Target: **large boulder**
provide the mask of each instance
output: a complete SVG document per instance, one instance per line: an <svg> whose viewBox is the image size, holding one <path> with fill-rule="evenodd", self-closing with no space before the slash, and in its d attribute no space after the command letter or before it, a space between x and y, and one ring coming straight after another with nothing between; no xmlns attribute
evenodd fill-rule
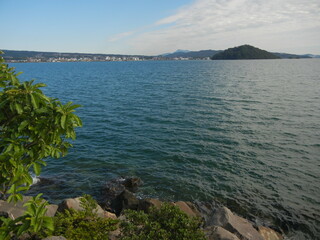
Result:
<svg viewBox="0 0 320 240"><path fill-rule="evenodd" d="M221 207L221 208L216 209L214 214L213 217L213 224L221 227L236 235L242 240L264 240L262 236L260 234L247 220L243 218L233 214L229 209L225 207Z"/></svg>
<svg viewBox="0 0 320 240"><path fill-rule="evenodd" d="M67 240L65 237L61 236L49 236L51 237L47 237L41 240Z"/></svg>
<svg viewBox="0 0 320 240"><path fill-rule="evenodd" d="M31 199L33 198L30 196L24 196L22 201L18 201L17 203L9 202L11 203L6 202L8 201L0 200L0 211L2 216L7 216L13 219L15 219L23 215L24 215L24 213L27 209L27 207L22 206ZM57 205L48 205L46 206L47 210L46 215L47 216L51 217L54 216L58 207Z"/></svg>
<svg viewBox="0 0 320 240"><path fill-rule="evenodd" d="M27 208L27 207L22 206L33 197L29 196L24 196L22 201L18 201L16 204L12 202L8 203L7 201L1 200L0 201L0 212L7 213L7 214L11 219L15 219L23 215Z"/></svg>
<svg viewBox="0 0 320 240"><path fill-rule="evenodd" d="M148 212L150 207L160 208L163 203L163 202L157 199L149 198L148 199L144 199L140 200L139 205L139 210L141 210L145 212Z"/></svg>
<svg viewBox="0 0 320 240"><path fill-rule="evenodd" d="M126 209L138 210L139 208L139 203L140 203L139 199L137 199L133 193L127 190L124 190L122 193L117 196L114 200L111 205L112 208L118 216L121 212Z"/></svg>
<svg viewBox="0 0 320 240"><path fill-rule="evenodd" d="M117 228L116 230L109 232L108 236L109 238L109 240L118 240L120 238L121 232L120 228Z"/></svg>
<svg viewBox="0 0 320 240"><path fill-rule="evenodd" d="M141 179L137 177L128 177L124 178L122 177L120 178L114 179L106 183L103 187L101 191L101 193L98 199L100 205L105 209L112 209L112 205L117 197L118 196L125 190L132 192L137 192L138 188L142 183Z"/></svg>
<svg viewBox="0 0 320 240"><path fill-rule="evenodd" d="M47 208L46 216L53 217L54 217L57 211L58 207L58 205L52 204L49 205L45 207Z"/></svg>
<svg viewBox="0 0 320 240"><path fill-rule="evenodd" d="M204 229L204 231L205 235L207 240L240 240L237 236L228 231L221 227L217 226L211 226Z"/></svg>
<svg viewBox="0 0 320 240"><path fill-rule="evenodd" d="M259 226L258 229L259 232L262 236L264 240L283 240L283 238L281 234L277 232L272 229L262 226Z"/></svg>
<svg viewBox="0 0 320 240"><path fill-rule="evenodd" d="M9 218L9 216L8 212L2 211L0 211L0 217Z"/></svg>
<svg viewBox="0 0 320 240"><path fill-rule="evenodd" d="M211 202L207 202L197 201L193 202L193 204L197 210L201 215L201 216L204 221L204 226L207 227L212 226L214 225L212 221L214 211L218 208L223 206L221 204L213 200L209 201Z"/></svg>
<svg viewBox="0 0 320 240"><path fill-rule="evenodd" d="M179 202L173 202L173 205L177 206L181 211L185 213L190 217L197 217L201 218L201 214L200 213L196 208L191 202L177 201Z"/></svg>
<svg viewBox="0 0 320 240"><path fill-rule="evenodd" d="M72 198L66 199L61 202L58 207L58 212L62 212L66 210L67 209L73 209L77 211L82 211L83 209L81 205L81 198L83 197L79 197L75 198ZM94 210L97 214L100 217L111 218L116 219L116 218L115 214L111 213L112 212L105 211L100 207L102 206L97 205L97 206Z"/></svg>
<svg viewBox="0 0 320 240"><path fill-rule="evenodd" d="M123 186L128 190L132 192L136 192L138 189L141 184L142 186L142 180L140 178L136 177L128 177L130 178L126 178L122 183Z"/></svg>

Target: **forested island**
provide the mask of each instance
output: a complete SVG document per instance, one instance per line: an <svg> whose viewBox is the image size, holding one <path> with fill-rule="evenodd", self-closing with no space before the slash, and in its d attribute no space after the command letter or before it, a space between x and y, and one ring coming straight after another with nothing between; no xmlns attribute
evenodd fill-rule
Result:
<svg viewBox="0 0 320 240"><path fill-rule="evenodd" d="M214 60L228 60L249 59L280 59L280 57L267 51L248 45L243 45L241 46L227 49L227 50L220 52L214 55L211 59Z"/></svg>

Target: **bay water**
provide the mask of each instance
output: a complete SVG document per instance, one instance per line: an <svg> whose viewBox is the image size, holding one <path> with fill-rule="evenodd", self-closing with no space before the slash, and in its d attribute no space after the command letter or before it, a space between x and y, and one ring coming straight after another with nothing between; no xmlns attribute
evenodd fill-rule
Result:
<svg viewBox="0 0 320 240"><path fill-rule="evenodd" d="M42 89L48 96L58 98L65 103L70 101L83 106L76 111L83 121L83 127L77 130L77 139L66 157L59 159L47 159L48 166L43 169L41 176L53 181L35 190L44 192L44 197L56 203L67 197L74 197L87 193L97 196L101 188L107 181L122 176L138 176L145 182L138 193L139 197L156 197L164 200L219 201L240 215L253 215L265 222L279 226L286 234L289 239L320 239L320 59L281 60L207 61L165 61L117 62L36 63L18 63L9 65L23 72L20 79L46 83L47 87Z"/></svg>

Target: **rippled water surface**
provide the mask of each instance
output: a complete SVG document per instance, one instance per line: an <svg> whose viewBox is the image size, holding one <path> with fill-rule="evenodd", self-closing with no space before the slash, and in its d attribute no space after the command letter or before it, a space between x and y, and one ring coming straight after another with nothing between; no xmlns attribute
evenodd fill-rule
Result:
<svg viewBox="0 0 320 240"><path fill-rule="evenodd" d="M108 62L76 63L33 63L11 64L24 73L20 77L26 80L34 78L49 85L44 90L47 95L60 98L64 102L71 101L84 106L77 111L84 123L84 127L78 130L78 137L68 156L57 160L48 158L48 165L41 175L59 182L43 189L46 197L52 201L58 201L63 198L77 196L85 192L97 195L104 182L119 176L139 176L144 182L139 195L174 200L218 200L240 214L252 214L281 227L291 239L320 239L320 85L320 59L303 60L216 61Z"/></svg>

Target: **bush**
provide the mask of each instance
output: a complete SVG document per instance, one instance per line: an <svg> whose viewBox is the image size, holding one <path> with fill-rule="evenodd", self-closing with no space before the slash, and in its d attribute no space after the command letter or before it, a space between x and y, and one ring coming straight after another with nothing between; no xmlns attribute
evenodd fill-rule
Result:
<svg viewBox="0 0 320 240"><path fill-rule="evenodd" d="M0 198L17 201L22 199L20 192L28 190L32 182L30 171L32 169L37 176L41 173L41 166L46 165L44 159L48 157L58 158L65 155L71 144L67 139L75 139L76 135L75 128L82 125L80 118L74 114L75 110L80 105L74 105L70 102L64 105L57 99L47 97L41 90L46 85L41 83L34 84L33 80L24 82L20 82L18 78L19 73L15 73L14 68L9 68L0 55Z"/></svg>
<svg viewBox="0 0 320 240"><path fill-rule="evenodd" d="M45 216L46 211L47 211L46 207L49 203L40 197L43 194L39 194L35 197L34 197L24 204L27 208L23 216L17 218L13 220L9 218L0 217L1 222L0 227L0 240L7 240L12 239L11 236L18 237L26 232L30 237L30 239L36 238L40 232L45 232L49 233L53 231L54 226L53 225L53 220L51 217Z"/></svg>
<svg viewBox="0 0 320 240"><path fill-rule="evenodd" d="M200 228L201 222L199 219L189 217L177 207L169 204L165 202L159 209L155 208L151 208L148 214L141 211L137 211L129 210L125 211L126 221L121 223L121 229L122 235L120 239L123 240L155 240L153 239L162 240L205 240L204 234Z"/></svg>
<svg viewBox="0 0 320 240"><path fill-rule="evenodd" d="M77 211L73 209L66 210L62 213L58 213L58 215L54 218L55 226L55 230L52 234L57 236L61 235L65 237L69 240L105 240L109 239L108 235L110 231L116 230L119 221L108 218L104 218L98 217L95 211L97 204L93 198L88 195L84 195L81 199L81 205L83 209L82 211Z"/></svg>

